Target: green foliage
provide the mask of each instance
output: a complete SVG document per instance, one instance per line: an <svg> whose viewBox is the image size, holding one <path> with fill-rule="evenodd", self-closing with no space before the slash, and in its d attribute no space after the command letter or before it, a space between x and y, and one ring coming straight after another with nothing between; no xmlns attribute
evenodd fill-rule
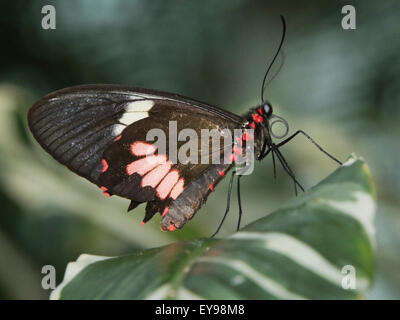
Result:
<svg viewBox="0 0 400 320"><path fill-rule="evenodd" d="M370 285L374 275L374 256L375 236L374 232L375 192L369 171L362 159L352 156L346 163L320 183L290 203L270 214L250 224L238 232L224 239L203 239L174 243L163 247L136 251L129 255L111 258L81 255L77 261L69 264L63 282L52 294L52 298L71 299L351 299L360 298ZM355 288L345 289L342 284L353 275L344 272L349 266L355 270Z"/></svg>

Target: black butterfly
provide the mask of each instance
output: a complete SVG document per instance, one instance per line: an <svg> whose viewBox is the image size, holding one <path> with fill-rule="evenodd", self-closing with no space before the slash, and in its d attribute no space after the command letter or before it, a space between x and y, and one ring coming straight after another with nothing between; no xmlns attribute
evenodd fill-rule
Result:
<svg viewBox="0 0 400 320"><path fill-rule="evenodd" d="M146 141L146 135L152 128L158 128L168 132L169 121L176 121L179 129L190 128L199 133L201 129L254 129L254 136L243 134L239 140L233 143L246 144L248 140L253 140L256 159L261 160L271 153L275 163L275 155L296 185L303 190L279 149L298 134L303 134L319 148L335 161L340 162L328 154L320 147L304 132L300 130L276 145L272 140L270 122L273 112L272 105L263 99L265 76L262 88L262 104L252 109L244 116L239 116L219 108L175 94L134 87L114 85L88 85L71 87L51 93L35 103L29 111L28 120L30 129L40 145L57 160L73 171L99 186L106 196L117 195L131 200L128 211L133 209L142 203L147 202L143 223L149 220L157 213L162 214L161 229L167 231L173 231L177 228L182 228L186 222L192 218L206 200L208 196L234 165L235 159L230 163L211 164L173 163L169 160L168 150L163 154L152 144ZM229 202L235 170L233 171L229 185L227 209L217 231L218 232L229 210ZM242 212L239 192L241 175L238 175L239 213L238 229ZM278 50L266 74L267 74L281 47L284 35ZM149 157L154 161L146 162ZM221 157L224 150L220 148Z"/></svg>

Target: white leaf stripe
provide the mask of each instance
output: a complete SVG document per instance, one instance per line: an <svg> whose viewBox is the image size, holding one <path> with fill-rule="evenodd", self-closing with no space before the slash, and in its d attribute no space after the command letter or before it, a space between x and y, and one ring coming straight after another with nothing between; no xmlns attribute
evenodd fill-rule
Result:
<svg viewBox="0 0 400 320"><path fill-rule="evenodd" d="M178 291L169 285L167 284L163 284L165 285L162 285L156 289L150 294L143 299L146 300L160 300L170 298L170 297L175 298L179 300L204 300L205 298L189 290L184 287L180 287Z"/></svg>
<svg viewBox="0 0 400 320"><path fill-rule="evenodd" d="M70 282L85 268L89 265L96 262L113 258L111 257L85 254L81 254L76 261L68 263L64 276L63 281L51 292L50 296L50 300L59 300L63 289Z"/></svg>
<svg viewBox="0 0 400 320"><path fill-rule="evenodd" d="M281 299L302 300L307 298L297 294L290 291L283 286L272 279L262 274L256 270L246 263L240 260L218 257L204 257L199 259L195 262L208 263L216 263L221 264L234 270L253 282L258 286L271 294L276 297Z"/></svg>
<svg viewBox="0 0 400 320"><path fill-rule="evenodd" d="M367 233L373 244L375 237L374 216L375 210L375 203L371 195L365 192L360 191L356 191L352 193L353 200L346 201L340 200L321 200L321 202L327 204L333 208L338 210L342 213L347 214L357 220L363 227Z"/></svg>
<svg viewBox="0 0 400 320"><path fill-rule="evenodd" d="M164 284L156 289L150 294L146 297L145 296L144 300L159 300L164 299L167 297L168 293L171 289L171 286L166 284Z"/></svg>
<svg viewBox="0 0 400 320"><path fill-rule="evenodd" d="M357 161L357 159L353 157L350 157L347 161L342 164L342 166L350 166Z"/></svg>
<svg viewBox="0 0 400 320"><path fill-rule="evenodd" d="M266 249L274 251L287 257L303 267L322 277L340 287L344 276L338 268L307 244L285 233L273 232L262 233L256 232L239 232L228 238L231 240L259 240ZM368 280L360 277L358 277L356 281L357 285L357 290L364 290L368 285Z"/></svg>
<svg viewBox="0 0 400 320"><path fill-rule="evenodd" d="M181 300L205 300L205 298L197 294L192 291L187 289L188 288L181 287L178 291L178 293L176 299Z"/></svg>

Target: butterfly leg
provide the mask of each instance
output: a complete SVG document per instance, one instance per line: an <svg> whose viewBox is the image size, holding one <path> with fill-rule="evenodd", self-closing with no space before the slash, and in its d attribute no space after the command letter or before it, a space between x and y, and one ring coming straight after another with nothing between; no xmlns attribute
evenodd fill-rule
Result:
<svg viewBox="0 0 400 320"><path fill-rule="evenodd" d="M229 211L230 207L230 201L231 193L232 189L233 181L236 171L234 170L232 173L229 184L228 191L227 203L226 210L222 219L217 229L211 236L211 238L215 236L219 231L222 226L227 215Z"/></svg>
<svg viewBox="0 0 400 320"><path fill-rule="evenodd" d="M261 160L265 158L272 150L271 146L270 148L269 146L268 148L263 154L262 153Z"/></svg>
<svg viewBox="0 0 400 320"><path fill-rule="evenodd" d="M304 193L304 189L301 185L297 180L293 172L290 167L281 153L278 149L276 149L273 151L277 153L276 154L283 168L292 179L295 185L295 193L297 197L297 190L296 185L300 187L300 188Z"/></svg>
<svg viewBox="0 0 400 320"><path fill-rule="evenodd" d="M330 158L335 161L339 164L342 165L342 162L341 162L337 159L331 155L326 151L317 143L305 132L302 130L298 130L292 135L283 141L276 145L276 148L279 148L287 143L299 134L302 134L322 152L328 156Z"/></svg>
<svg viewBox="0 0 400 320"><path fill-rule="evenodd" d="M274 178L276 181L277 176L276 167L275 156L273 151L272 153L272 157L273 169Z"/></svg>
<svg viewBox="0 0 400 320"><path fill-rule="evenodd" d="M272 155L274 155L274 152L278 152L277 153L278 158L281 162L281 163L285 170L286 172L287 170L288 174L294 177L295 177L295 175L293 171L291 169L286 160L283 156L279 150L275 151L275 149L273 153L272 151ZM293 180L294 184L294 188L295 196L299 195L298 194L297 189L297 185L295 180ZM280 154L280 159L279 157ZM279 156L278 154L279 152Z"/></svg>

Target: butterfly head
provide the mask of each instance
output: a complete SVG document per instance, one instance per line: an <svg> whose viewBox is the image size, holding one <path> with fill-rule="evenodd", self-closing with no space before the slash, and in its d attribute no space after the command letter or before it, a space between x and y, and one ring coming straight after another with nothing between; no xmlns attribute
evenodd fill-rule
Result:
<svg viewBox="0 0 400 320"><path fill-rule="evenodd" d="M261 106L262 109L264 114L265 114L267 118L270 118L271 117L273 113L273 109L271 104L267 101L265 101Z"/></svg>
<svg viewBox="0 0 400 320"><path fill-rule="evenodd" d="M250 126L251 128L256 129L256 127L261 129L262 128L268 131L270 127L270 120L276 116L274 115L273 114L273 108L270 102L266 101L263 102L263 103L249 110L246 117L248 122L247 122Z"/></svg>
<svg viewBox="0 0 400 320"><path fill-rule="evenodd" d="M265 101L256 107L251 109L247 114L246 119L246 127L250 129L254 129L254 133L256 138L254 148L256 158L259 160L263 159L268 151L273 149L275 145L273 141L273 138L281 139L289 132L289 127L286 121L282 118L274 114L272 105L269 101ZM281 123L284 127L284 134L282 135L275 134L272 130L272 126L277 123Z"/></svg>
<svg viewBox="0 0 400 320"><path fill-rule="evenodd" d="M263 103L249 110L247 114L247 119L250 124L251 124L251 127L254 127L253 122L258 125L268 125L269 119L272 117L273 113L273 109L271 103L267 101L264 101Z"/></svg>

